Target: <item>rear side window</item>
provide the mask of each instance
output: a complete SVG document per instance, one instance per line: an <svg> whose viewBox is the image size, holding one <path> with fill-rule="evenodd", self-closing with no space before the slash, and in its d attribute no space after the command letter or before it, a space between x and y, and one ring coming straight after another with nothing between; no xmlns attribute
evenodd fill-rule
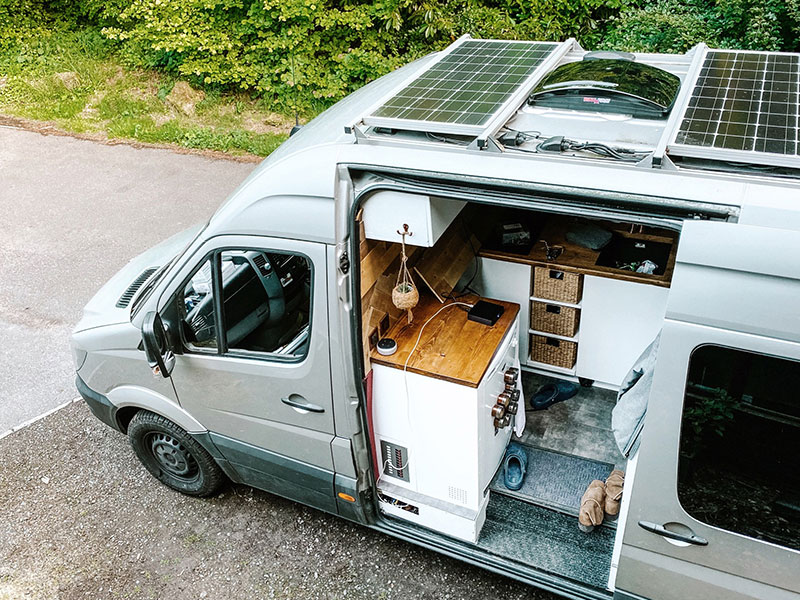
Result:
<svg viewBox="0 0 800 600"><path fill-rule="evenodd" d="M720 528L795 549L800 549L800 368L800 362L734 349L708 345L696 349L691 357L682 418L678 481L678 497L684 509L696 519Z"/></svg>

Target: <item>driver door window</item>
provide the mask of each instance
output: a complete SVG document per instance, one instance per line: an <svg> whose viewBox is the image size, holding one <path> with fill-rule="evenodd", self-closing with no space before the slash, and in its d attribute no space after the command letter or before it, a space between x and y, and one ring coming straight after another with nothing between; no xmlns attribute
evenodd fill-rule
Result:
<svg viewBox="0 0 800 600"><path fill-rule="evenodd" d="M206 260L185 285L180 307L182 311L184 336L190 350L247 355L256 353L300 360L307 355L310 334L311 278L311 265L307 258L298 254L245 249L229 249L216 252Z"/></svg>

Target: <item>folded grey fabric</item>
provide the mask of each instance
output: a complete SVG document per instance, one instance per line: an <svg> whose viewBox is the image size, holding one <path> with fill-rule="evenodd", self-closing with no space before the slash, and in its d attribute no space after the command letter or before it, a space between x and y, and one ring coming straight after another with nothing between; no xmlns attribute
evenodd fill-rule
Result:
<svg viewBox="0 0 800 600"><path fill-rule="evenodd" d="M612 233L598 226L591 224L574 224L566 234L566 239L570 242L594 250L600 250L606 246L612 239Z"/></svg>
<svg viewBox="0 0 800 600"><path fill-rule="evenodd" d="M644 424L650 390L652 385L654 367L656 361L660 339L660 332L653 341L643 352L623 381L618 394L617 403L612 412L612 430L621 453L628 458L638 450L640 438L640 434Z"/></svg>

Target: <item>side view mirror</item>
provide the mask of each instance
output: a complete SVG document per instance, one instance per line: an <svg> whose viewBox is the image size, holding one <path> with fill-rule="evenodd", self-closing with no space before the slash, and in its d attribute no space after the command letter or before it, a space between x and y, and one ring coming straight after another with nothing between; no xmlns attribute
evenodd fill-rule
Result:
<svg viewBox="0 0 800 600"><path fill-rule="evenodd" d="M143 346L148 363L153 371L154 377L160 375L167 379L170 376L175 364L175 357L173 352L168 346L166 329L158 312L151 311L146 314L142 326L142 330Z"/></svg>

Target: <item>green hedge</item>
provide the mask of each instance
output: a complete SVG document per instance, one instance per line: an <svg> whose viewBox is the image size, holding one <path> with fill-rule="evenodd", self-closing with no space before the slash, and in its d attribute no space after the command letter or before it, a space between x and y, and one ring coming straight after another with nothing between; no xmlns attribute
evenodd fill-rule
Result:
<svg viewBox="0 0 800 600"><path fill-rule="evenodd" d="M618 16L611 19L603 41L605 47L637 51L662 52L684 52L700 41L714 47L765 50L800 51L800 0L656 0L628 7Z"/></svg>
<svg viewBox="0 0 800 600"><path fill-rule="evenodd" d="M250 91L287 113L296 108L311 114L395 67L447 45L466 31L479 37L556 40L574 36L588 48L604 47L640 51L683 52L701 40L715 46L783 50L800 50L800 0L395 0L105 0L0 0L0 51L40 39L59 26L100 30L129 65L156 68L210 89Z"/></svg>

